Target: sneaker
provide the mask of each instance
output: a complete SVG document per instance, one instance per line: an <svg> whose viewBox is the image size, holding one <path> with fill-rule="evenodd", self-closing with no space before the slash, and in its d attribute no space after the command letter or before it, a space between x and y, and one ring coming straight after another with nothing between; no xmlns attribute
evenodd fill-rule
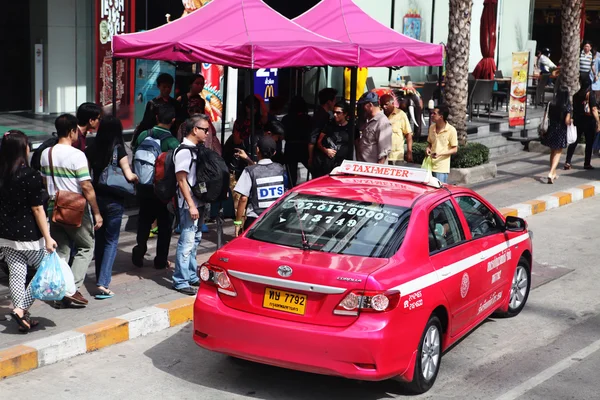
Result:
<svg viewBox="0 0 600 400"><path fill-rule="evenodd" d="M76 293L71 296L67 296L63 297L75 304L82 305L86 305L88 304L88 300L78 291Z"/></svg>
<svg viewBox="0 0 600 400"><path fill-rule="evenodd" d="M189 286L195 287L199 287L200 285L200 280L197 281L189 284L191 285Z"/></svg>
<svg viewBox="0 0 600 400"><path fill-rule="evenodd" d="M183 287L185 288L177 289L173 289L181 293L186 295L193 296L197 294L197 293L195 289L191 287Z"/></svg>
<svg viewBox="0 0 600 400"><path fill-rule="evenodd" d="M150 233L149 237L152 238L153 238L158 235L158 227L157 227L150 229Z"/></svg>

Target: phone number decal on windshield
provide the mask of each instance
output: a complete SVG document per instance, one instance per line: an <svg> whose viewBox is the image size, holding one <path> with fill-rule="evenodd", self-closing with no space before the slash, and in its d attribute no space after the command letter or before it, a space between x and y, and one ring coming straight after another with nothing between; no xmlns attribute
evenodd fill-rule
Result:
<svg viewBox="0 0 600 400"><path fill-rule="evenodd" d="M377 221L383 220L388 223L392 224L397 222L399 218L398 214L381 208L381 206L371 204L363 205L352 202L349 203L345 202L320 200L306 201L301 201L291 200L284 203L283 208L289 209L295 207L298 212L303 212L300 221L316 223L323 221L328 224L335 223L340 226L346 224L351 227L356 225L356 218L373 219Z"/></svg>

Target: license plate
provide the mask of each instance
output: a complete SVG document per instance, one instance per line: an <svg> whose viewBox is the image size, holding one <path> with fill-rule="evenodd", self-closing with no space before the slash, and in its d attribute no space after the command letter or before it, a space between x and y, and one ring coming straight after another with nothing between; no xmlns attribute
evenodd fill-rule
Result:
<svg viewBox="0 0 600 400"><path fill-rule="evenodd" d="M300 315L304 315L308 296L270 288L266 288L263 303L263 307L267 308Z"/></svg>

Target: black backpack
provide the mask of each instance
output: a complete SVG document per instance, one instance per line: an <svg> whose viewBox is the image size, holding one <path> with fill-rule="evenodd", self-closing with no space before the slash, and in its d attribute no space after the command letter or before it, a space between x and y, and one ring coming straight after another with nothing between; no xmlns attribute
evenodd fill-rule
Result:
<svg viewBox="0 0 600 400"><path fill-rule="evenodd" d="M52 147L58 143L58 137L53 132L53 136L44 141L33 153L30 164L31 167L39 172L41 169L41 156L43 151L48 148Z"/></svg>
<svg viewBox="0 0 600 400"><path fill-rule="evenodd" d="M196 184L192 189L194 196L202 202L209 203L225 200L227 197L230 177L227 165L221 156L214 151L203 146L198 146L198 154L196 168Z"/></svg>

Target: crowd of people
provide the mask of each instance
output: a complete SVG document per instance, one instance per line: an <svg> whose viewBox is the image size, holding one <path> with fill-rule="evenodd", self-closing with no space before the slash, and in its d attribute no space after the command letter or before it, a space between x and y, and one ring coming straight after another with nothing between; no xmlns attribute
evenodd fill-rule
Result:
<svg viewBox="0 0 600 400"><path fill-rule="evenodd" d="M200 94L205 81L201 74L193 76L189 92L175 99L171 96L174 80L169 74L161 74L156 82L161 94L147 104L143 118L135 130L131 145L132 163L123 136L123 125L117 117L103 114L101 107L93 103L83 103L75 115L64 114L55 119L56 137L44 143L31 158L27 135L15 129L4 134L0 147L0 253L8 265L10 293L14 305L13 316L24 332L36 326L28 311L33 302L31 287L27 285L27 270L38 266L46 254L55 252L70 265L77 291L52 304L57 308L88 305L88 300L80 291L93 258L95 263L96 299L108 299L116 295L110 287L127 196L135 191L139 206L136 243L131 252L132 265L143 267L151 231L156 223L158 239L153 264L156 269L173 268L172 288L186 295L194 295L199 285L196 255L202 236L202 226L210 214L210 202L202 200L202 182L197 182L200 149L207 149L221 157L230 173L229 194L233 198L235 237L249 228L259 215L287 190L298 183L298 164L302 163L315 178L328 174L346 159L353 159L351 148L355 147L357 161L397 165L412 160L412 131L407 115L394 104L394 97L368 92L358 101L359 117L356 132L350 131L348 103L338 101L337 90L330 88L320 90L319 105L311 117L303 97L291 98L288 114L279 121L277 109L268 110L261 96L249 96L244 100L242 114L234 123L232 134L222 147L210 118L204 114L205 101ZM447 121L448 109L441 105L433 111L427 151L435 160L433 172L442 182L447 180L450 156L456 148L456 131ZM166 202L157 195L152 177L157 164L148 165L153 150L156 155L171 154L176 186L173 202ZM67 192L83 198L86 206L80 220L69 225L54 218L59 196ZM174 227L179 234L174 265L167 259ZM89 132L96 132L94 140L87 146L86 139ZM109 174L121 176L119 183L110 183Z"/></svg>

